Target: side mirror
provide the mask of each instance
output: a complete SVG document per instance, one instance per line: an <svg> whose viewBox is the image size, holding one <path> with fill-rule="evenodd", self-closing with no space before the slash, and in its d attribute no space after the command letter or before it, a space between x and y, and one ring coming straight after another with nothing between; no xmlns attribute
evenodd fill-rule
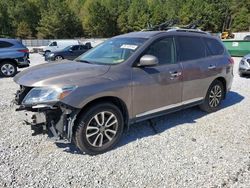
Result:
<svg viewBox="0 0 250 188"><path fill-rule="evenodd" d="M138 65L140 67L145 67L154 66L158 65L159 61L158 58L152 55L146 55L142 56Z"/></svg>

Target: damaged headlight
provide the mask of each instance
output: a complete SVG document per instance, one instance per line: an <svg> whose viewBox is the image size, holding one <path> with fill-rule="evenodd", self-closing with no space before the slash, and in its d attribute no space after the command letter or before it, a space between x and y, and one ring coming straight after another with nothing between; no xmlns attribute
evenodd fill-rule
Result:
<svg viewBox="0 0 250 188"><path fill-rule="evenodd" d="M38 104L45 103L49 103L56 102L60 100L61 100L67 96L78 87L74 86L67 86L69 87L57 88L46 88L48 87L40 88L35 88L31 89L24 99L22 103L26 105Z"/></svg>

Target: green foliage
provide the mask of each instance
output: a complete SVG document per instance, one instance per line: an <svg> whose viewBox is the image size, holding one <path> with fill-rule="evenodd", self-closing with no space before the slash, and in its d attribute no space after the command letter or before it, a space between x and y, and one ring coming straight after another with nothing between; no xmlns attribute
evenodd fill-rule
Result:
<svg viewBox="0 0 250 188"><path fill-rule="evenodd" d="M23 21L21 21L18 25L16 32L16 36L20 38L28 38L26 37L30 38L32 36L32 32L28 23Z"/></svg>
<svg viewBox="0 0 250 188"><path fill-rule="evenodd" d="M11 19L8 13L8 10L6 9L7 3L4 1L0 1L0 37L6 37L11 36L13 35L12 30L13 32L13 28L11 23Z"/></svg>
<svg viewBox="0 0 250 188"><path fill-rule="evenodd" d="M50 38L57 38L92 37L110 37L115 35L132 31L138 31L146 28L148 24L156 25L172 18L178 18L182 26L190 23L199 19L203 21L200 26L201 29L216 32L221 32L228 28L234 31L248 31L250 24L250 0L24 0L20 1L12 0L0 0L0 36L20 37L23 38L31 37Z"/></svg>
<svg viewBox="0 0 250 188"><path fill-rule="evenodd" d="M240 1L234 0L233 5L233 31L249 31L250 29L250 1L248 0L244 0Z"/></svg>
<svg viewBox="0 0 250 188"><path fill-rule="evenodd" d="M69 8L65 2L61 2L60 0L52 0L48 5L47 10L44 10L41 14L41 19L37 28L39 38L65 38L78 37L82 34L82 30L81 26L80 21L77 17Z"/></svg>
<svg viewBox="0 0 250 188"><path fill-rule="evenodd" d="M115 24L117 23L113 22L113 21L110 13L106 7L98 1L94 0L90 0L86 5L86 14L83 20L83 22L85 29L86 33L90 36L97 37L109 37L114 35L115 33Z"/></svg>

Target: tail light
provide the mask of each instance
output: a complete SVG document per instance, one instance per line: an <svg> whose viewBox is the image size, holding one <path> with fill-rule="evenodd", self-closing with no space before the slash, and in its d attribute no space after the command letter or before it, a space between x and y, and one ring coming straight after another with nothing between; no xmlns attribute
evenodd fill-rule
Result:
<svg viewBox="0 0 250 188"><path fill-rule="evenodd" d="M229 63L232 65L234 65L234 60L231 56L229 59Z"/></svg>
<svg viewBox="0 0 250 188"><path fill-rule="evenodd" d="M29 53L29 50L27 49L22 49L17 51L20 51L18 52Z"/></svg>

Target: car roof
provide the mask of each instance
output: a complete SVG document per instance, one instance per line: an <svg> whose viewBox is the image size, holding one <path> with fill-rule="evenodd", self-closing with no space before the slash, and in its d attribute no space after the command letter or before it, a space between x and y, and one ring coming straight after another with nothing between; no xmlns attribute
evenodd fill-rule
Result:
<svg viewBox="0 0 250 188"><path fill-rule="evenodd" d="M4 38L0 38L0 41L11 42L20 42L16 39Z"/></svg>

